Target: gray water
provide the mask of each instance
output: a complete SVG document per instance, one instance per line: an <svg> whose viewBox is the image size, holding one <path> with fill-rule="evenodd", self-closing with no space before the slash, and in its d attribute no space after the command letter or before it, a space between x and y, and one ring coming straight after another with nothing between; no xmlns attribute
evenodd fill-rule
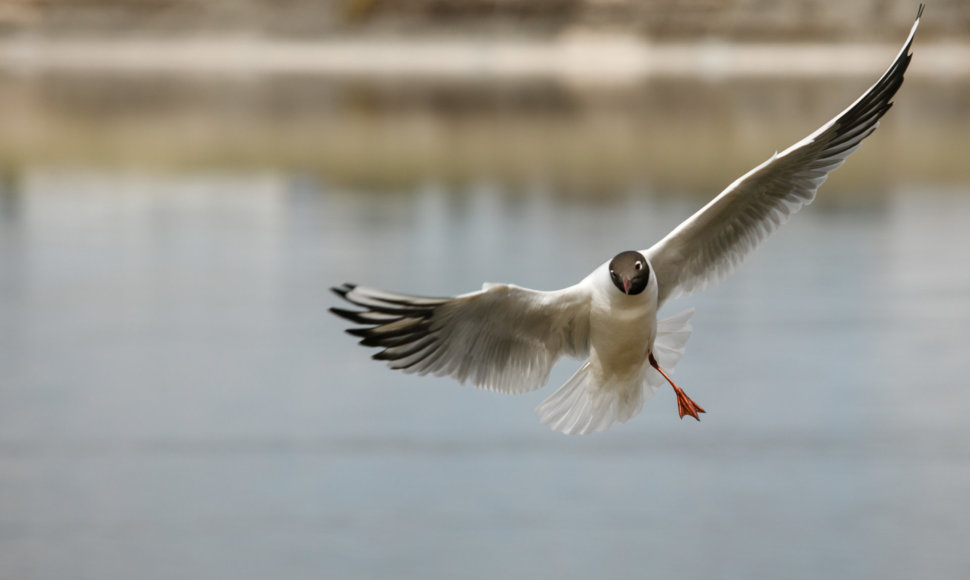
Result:
<svg viewBox="0 0 970 580"><path fill-rule="evenodd" d="M619 249L646 247L704 201L639 187L604 200L563 197L540 185L515 192L487 184L455 191L439 186L381 193L350 191L306 176L271 173L159 173L32 168L2 182L0 213L0 578L197 578L687 578L963 578L970 574L970 393L970 267L970 195L915 185L849 202L821 201L798 215L724 284L666 307L667 315L695 305L694 334L675 377L708 412L700 423L678 419L673 393L662 389L631 422L590 437L566 437L541 426L532 409L579 365L575 360L559 363L546 389L520 396L503 396L442 379L401 375L371 360L326 310L337 301L326 289L345 280L420 294L462 293L494 280L548 290L572 283Z"/></svg>

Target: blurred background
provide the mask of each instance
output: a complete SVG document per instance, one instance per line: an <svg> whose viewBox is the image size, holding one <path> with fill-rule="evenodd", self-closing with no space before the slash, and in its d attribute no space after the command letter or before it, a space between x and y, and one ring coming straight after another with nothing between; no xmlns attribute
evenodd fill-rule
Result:
<svg viewBox="0 0 970 580"><path fill-rule="evenodd" d="M375 364L325 309L337 303L327 287L350 281L416 294L461 294L492 280L551 290L573 283L619 250L649 246L742 173L806 135L847 106L887 68L911 26L917 3L899 0L766 2L751 0L286 0L4 0L0 2L0 578L710 578L964 578L970 571L970 450L969 395L970 251L970 4L955 0L928 5L906 81L880 128L821 189L819 196L718 288L668 305L664 315L695 305L694 334L675 378L708 412L700 423L678 420L673 392L661 390L631 422L589 437L566 437L541 426L532 409L575 371L578 361L560 362L545 389L522 396L501 396L443 379L402 375Z"/></svg>

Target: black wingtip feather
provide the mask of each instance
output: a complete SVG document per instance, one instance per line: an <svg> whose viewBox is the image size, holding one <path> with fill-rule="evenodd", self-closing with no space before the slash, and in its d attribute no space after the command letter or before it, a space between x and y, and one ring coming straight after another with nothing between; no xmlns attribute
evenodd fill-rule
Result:
<svg viewBox="0 0 970 580"><path fill-rule="evenodd" d="M391 361L405 359L420 352L431 344L434 339L430 337L424 337L415 341L406 343L411 348L397 350L392 352L388 349L382 350L371 357L376 360L387 360Z"/></svg>
<svg viewBox="0 0 970 580"><path fill-rule="evenodd" d="M387 338L380 336L368 335L358 342L361 346L370 347L378 347L391 348L401 346L412 342L426 335L411 335L394 338Z"/></svg>
<svg viewBox="0 0 970 580"><path fill-rule="evenodd" d="M389 347L407 343L425 337L431 333L431 324L428 320L422 322L410 324L402 328L387 332L379 331L380 327L375 327L364 329L354 329L362 331L358 333L351 333L364 338L364 340L359 343L365 346L382 346Z"/></svg>
<svg viewBox="0 0 970 580"><path fill-rule="evenodd" d="M858 144L874 130L879 120L892 106L895 95L903 83L904 77L912 58L911 48L913 39L912 32L904 48L892 64L866 96L843 114L839 120L837 133L824 154L828 156L850 149ZM914 30L919 21L925 5L921 4L918 10Z"/></svg>
<svg viewBox="0 0 970 580"><path fill-rule="evenodd" d="M372 328L350 328L345 330L348 334L357 337L365 337L370 336Z"/></svg>
<svg viewBox="0 0 970 580"><path fill-rule="evenodd" d="M362 316L362 315L366 313L334 307L330 307L329 312L356 324L369 324L374 325L373 321L369 320Z"/></svg>
<svg viewBox="0 0 970 580"><path fill-rule="evenodd" d="M399 298L392 295L371 295L365 292L359 296L352 294L357 285L348 283L329 288L337 296L362 310L334 307L328 308L331 313L341 318L362 326L346 329L347 334L360 338L358 345L381 349L370 357L376 360L386 361L392 364L396 361L406 361L407 364L393 367L407 370L426 361L429 357L436 358L442 354L435 345L437 339L432 331L431 319L440 303L437 299L415 298L424 302L414 303L403 296Z"/></svg>
<svg viewBox="0 0 970 580"><path fill-rule="evenodd" d="M367 311L377 313L400 316L422 316L430 314L433 310L433 306L415 306L403 301L391 300L386 300L382 298L372 297L366 297L366 300L360 298L356 298L349 295L357 286L346 284L342 286L330 288L333 292L345 300L356 306L367 309Z"/></svg>
<svg viewBox="0 0 970 580"><path fill-rule="evenodd" d="M339 286L331 287L330 290L335 294L339 296L344 299L347 299L347 294L353 290L356 286L355 284L345 283Z"/></svg>

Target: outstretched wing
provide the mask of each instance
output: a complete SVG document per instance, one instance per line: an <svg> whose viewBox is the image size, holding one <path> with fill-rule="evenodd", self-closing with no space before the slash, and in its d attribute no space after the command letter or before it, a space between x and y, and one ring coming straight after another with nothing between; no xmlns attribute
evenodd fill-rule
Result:
<svg viewBox="0 0 970 580"><path fill-rule="evenodd" d="M543 386L555 361L563 354L579 358L588 354L589 311L590 291L581 283L559 291L541 292L506 284L487 285L481 291L450 298L433 298L402 295L348 284L331 289L337 294L363 311L331 308L331 312L363 327L347 329L349 333L362 338L360 345L381 348L372 358L387 361L390 367L412 373L454 377L461 382L470 381L478 387L505 393L523 393Z"/></svg>
<svg viewBox="0 0 970 580"><path fill-rule="evenodd" d="M831 172L842 164L878 126L879 120L889 109L911 59L910 49L923 9L921 5L907 40L892 64L877 82L847 109L807 137L748 172L651 248L644 251L656 274L659 286L658 305L673 297L690 294L724 279L761 243L793 214L814 200L817 190Z"/></svg>

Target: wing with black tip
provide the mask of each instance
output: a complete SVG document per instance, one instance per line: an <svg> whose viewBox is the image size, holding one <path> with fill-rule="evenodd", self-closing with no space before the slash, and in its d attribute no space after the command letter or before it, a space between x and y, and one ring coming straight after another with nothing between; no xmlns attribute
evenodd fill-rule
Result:
<svg viewBox="0 0 970 580"><path fill-rule="evenodd" d="M543 386L555 361L564 355L578 358L587 355L590 291L581 283L560 291L542 292L505 284L488 285L481 291L450 298L435 298L411 296L346 284L332 290L358 309L331 308L331 312L360 326L346 331L361 338L360 345L381 349L372 358L387 361L389 366L409 373L451 376L462 382L469 381L481 388L507 393L527 392Z"/></svg>
<svg viewBox="0 0 970 580"><path fill-rule="evenodd" d="M911 47L923 9L921 5L907 40L891 65L875 84L848 108L810 135L782 152L775 155L734 182L715 198L651 248L643 251L656 273L659 286L658 301L661 305L669 298L687 295L723 280L758 246L793 214L814 200L817 190L831 172L840 166L878 126L880 118L889 110L911 59Z"/></svg>

